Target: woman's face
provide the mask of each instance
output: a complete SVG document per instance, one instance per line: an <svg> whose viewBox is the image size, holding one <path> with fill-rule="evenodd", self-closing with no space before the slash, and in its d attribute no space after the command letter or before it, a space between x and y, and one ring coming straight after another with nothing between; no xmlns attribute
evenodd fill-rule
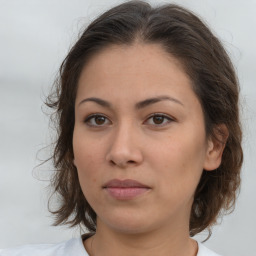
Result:
<svg viewBox="0 0 256 256"><path fill-rule="evenodd" d="M132 46L112 46L93 57L83 69L80 77L75 105L75 122L73 138L74 162L77 168L80 184L86 199L97 214L97 225L129 233L143 232L163 227L188 228L190 211L193 200L193 195L199 181L203 168L210 169L209 160L209 153L212 143L207 141L204 126L203 112L198 99L192 89L191 82L176 59L168 54L157 44L136 44Z"/></svg>

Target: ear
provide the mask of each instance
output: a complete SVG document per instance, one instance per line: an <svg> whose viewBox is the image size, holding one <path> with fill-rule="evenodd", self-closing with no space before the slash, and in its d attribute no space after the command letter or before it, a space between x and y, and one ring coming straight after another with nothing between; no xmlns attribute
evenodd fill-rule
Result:
<svg viewBox="0 0 256 256"><path fill-rule="evenodd" d="M75 159L73 159L73 163L76 168L76 163Z"/></svg>
<svg viewBox="0 0 256 256"><path fill-rule="evenodd" d="M205 160L204 165L204 170L209 171L215 170L216 169L220 166L222 158L222 156L229 134L229 132L225 124L219 124L221 125L217 125L213 130L213 134L214 133L208 140L208 142Z"/></svg>

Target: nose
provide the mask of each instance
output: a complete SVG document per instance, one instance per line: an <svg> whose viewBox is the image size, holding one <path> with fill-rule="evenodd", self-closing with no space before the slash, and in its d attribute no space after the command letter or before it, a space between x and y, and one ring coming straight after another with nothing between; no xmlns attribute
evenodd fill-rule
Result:
<svg viewBox="0 0 256 256"><path fill-rule="evenodd" d="M139 140L140 135L138 130L132 125L127 125L123 124L121 128L121 126L114 131L113 130L113 135L110 142L110 146L106 156L106 160L112 165L117 166L121 168L126 168L130 166L136 166L142 163L143 159L143 155L141 150L141 146Z"/></svg>

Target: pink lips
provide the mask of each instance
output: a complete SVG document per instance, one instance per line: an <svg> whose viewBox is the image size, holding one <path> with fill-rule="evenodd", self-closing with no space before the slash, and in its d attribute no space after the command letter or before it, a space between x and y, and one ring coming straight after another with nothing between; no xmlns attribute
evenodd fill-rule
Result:
<svg viewBox="0 0 256 256"><path fill-rule="evenodd" d="M105 184L103 187L108 193L111 196L116 199L121 200L129 200L134 198L146 192L150 189L150 187L138 182L134 180L129 179L123 180L113 179Z"/></svg>

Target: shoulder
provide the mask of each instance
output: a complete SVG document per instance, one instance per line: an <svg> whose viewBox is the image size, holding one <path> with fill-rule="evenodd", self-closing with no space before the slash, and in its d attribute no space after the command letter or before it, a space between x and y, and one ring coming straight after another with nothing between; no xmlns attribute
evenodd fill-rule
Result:
<svg viewBox="0 0 256 256"><path fill-rule="evenodd" d="M198 242L198 252L197 256L222 256L212 251L206 247L201 243Z"/></svg>
<svg viewBox="0 0 256 256"><path fill-rule="evenodd" d="M71 255L82 256L88 256L88 255L85 250L81 238L74 238L67 241L55 244L32 244L20 246L12 248L4 249L0 250L0 256L36 256L34 255L41 256L67 256Z"/></svg>

